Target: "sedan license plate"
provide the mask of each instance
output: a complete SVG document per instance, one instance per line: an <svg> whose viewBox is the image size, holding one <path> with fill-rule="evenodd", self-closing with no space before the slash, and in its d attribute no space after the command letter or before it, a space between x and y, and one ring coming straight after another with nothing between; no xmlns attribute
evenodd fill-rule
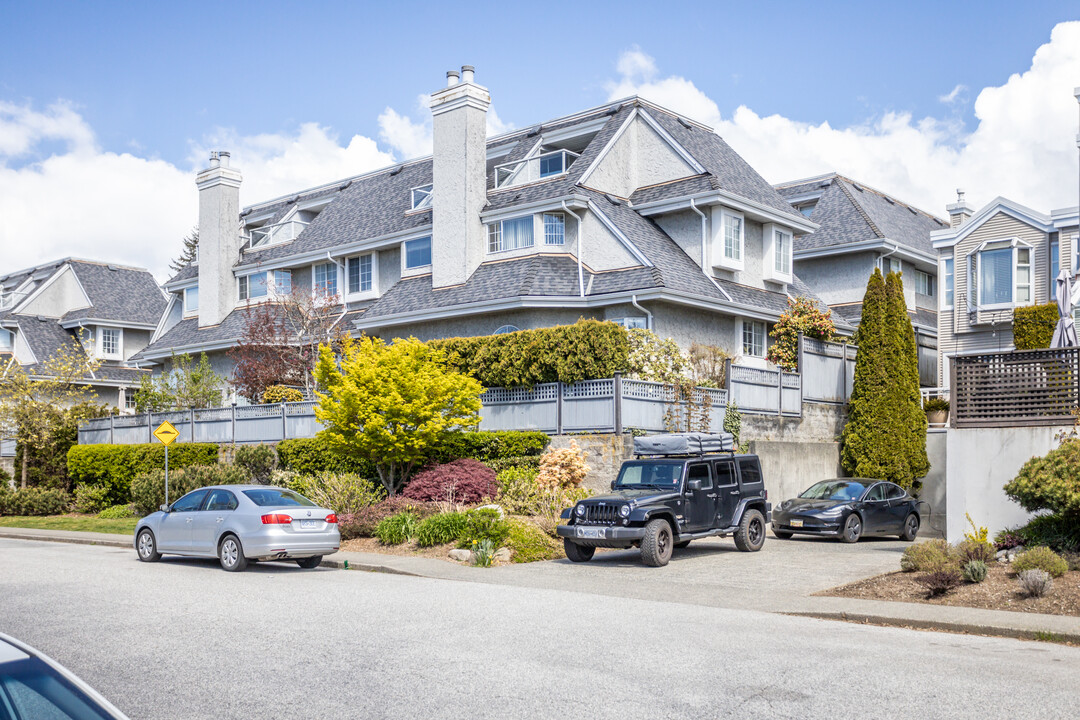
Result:
<svg viewBox="0 0 1080 720"><path fill-rule="evenodd" d="M791 527L799 527L799 528L803 527L803 520L793 519L790 523Z"/></svg>
<svg viewBox="0 0 1080 720"><path fill-rule="evenodd" d="M605 536L605 532L604 528L593 528L579 527L577 530L577 538L603 539Z"/></svg>
<svg viewBox="0 0 1080 720"><path fill-rule="evenodd" d="M318 520L300 520L300 529L317 529L322 521Z"/></svg>

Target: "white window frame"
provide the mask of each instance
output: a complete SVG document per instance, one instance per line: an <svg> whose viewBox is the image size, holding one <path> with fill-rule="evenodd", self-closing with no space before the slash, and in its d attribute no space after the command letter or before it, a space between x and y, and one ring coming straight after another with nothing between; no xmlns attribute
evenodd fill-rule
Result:
<svg viewBox="0 0 1080 720"><path fill-rule="evenodd" d="M337 304L342 299L343 285L343 269L339 263L327 260L323 262L313 263L311 267L311 291L313 300L320 305L330 305ZM333 266L334 288L334 292L332 295L319 289L316 277L316 269L324 266Z"/></svg>
<svg viewBox="0 0 1080 720"><path fill-rule="evenodd" d="M185 288L182 294L183 314L185 317L189 317L197 315L199 310L198 299L199 290L198 286L192 286L194 287ZM195 300L195 307L193 308L189 307L189 294L194 290Z"/></svg>
<svg viewBox="0 0 1080 720"><path fill-rule="evenodd" d="M914 285L915 293L927 297L934 297L935 293L934 278L932 274L917 268L914 271ZM923 292L920 288L921 284L925 284L927 292Z"/></svg>
<svg viewBox="0 0 1080 720"><path fill-rule="evenodd" d="M746 225L745 217L743 213L722 206L714 208L712 216L715 225L713 236L713 262L715 266L731 270L739 271L744 270ZM739 235L734 257L728 254L727 239L727 230L729 222L736 219L739 221Z"/></svg>
<svg viewBox="0 0 1080 720"><path fill-rule="evenodd" d="M123 328L108 326L97 326L95 349L97 357L104 359L108 359L123 360ZM106 352L104 338L106 331L116 333L116 349L112 352Z"/></svg>
<svg viewBox="0 0 1080 720"><path fill-rule="evenodd" d="M565 215L562 213L549 213L542 213L542 219L544 243L545 246L561 246L565 245ZM554 221L557 220L558 234L556 239L555 233L550 233L548 223L550 217L553 222L552 227L555 228Z"/></svg>
<svg viewBox="0 0 1080 720"><path fill-rule="evenodd" d="M765 223L763 227L763 275L764 279L791 285L794 280L793 273L793 241L794 233L789 228L771 223Z"/></svg>
<svg viewBox="0 0 1080 720"><path fill-rule="evenodd" d="M608 320L627 329L648 329L648 318L643 316L625 316L627 317L612 318Z"/></svg>
<svg viewBox="0 0 1080 720"><path fill-rule="evenodd" d="M239 303L252 304L274 300L289 295L292 290L292 269L275 269L244 274L237 277L237 298ZM251 297L251 285L252 279L261 275L265 277L266 294L255 297ZM288 290L284 290L284 283L279 281L279 275L289 277Z"/></svg>
<svg viewBox="0 0 1080 720"><path fill-rule="evenodd" d="M743 355L748 357L761 358L765 358L767 351L767 327L765 321L751 320L742 320L742 341ZM760 344L761 348L760 353L756 352L757 331L760 327ZM747 332L748 328L750 332L750 346L748 350L747 342Z"/></svg>
<svg viewBox="0 0 1080 720"><path fill-rule="evenodd" d="M432 204L433 188L433 183L415 187L410 189L410 202L411 210L421 210L430 208Z"/></svg>
<svg viewBox="0 0 1080 720"><path fill-rule="evenodd" d="M403 272L412 272L424 268L430 268L433 261L433 256L429 263L422 265L408 266L408 248L409 244L427 239L429 246L429 255L433 254L432 235L424 235L408 239L402 242L400 251L401 257L401 264Z"/></svg>
<svg viewBox="0 0 1080 720"><path fill-rule="evenodd" d="M378 296L378 252L373 252L350 256L345 259L344 283L343 288L347 301L370 299ZM360 289L355 292L351 291L350 284L350 273L353 263L360 264L361 258L369 257L371 261L371 287L366 290ZM358 281L362 284L362 279Z"/></svg>
<svg viewBox="0 0 1080 720"><path fill-rule="evenodd" d="M15 339L14 332L5 328L0 328L0 352L10 353L14 354Z"/></svg>
<svg viewBox="0 0 1080 720"><path fill-rule="evenodd" d="M123 400L124 410L133 413L136 409L136 390L133 388L123 388L124 397Z"/></svg>
<svg viewBox="0 0 1080 720"><path fill-rule="evenodd" d="M939 270L942 281L942 290L940 294L940 308L943 310L949 310L953 309L955 301L955 265L954 258L948 257L942 259Z"/></svg>
<svg viewBox="0 0 1080 720"><path fill-rule="evenodd" d="M487 253L492 254L517 250L524 250L536 247L536 240L535 217L531 215L524 215L500 220L487 225L488 241ZM514 247L505 247L506 234L503 226L507 223L522 223L523 227L529 227L529 243Z"/></svg>
<svg viewBox="0 0 1080 720"><path fill-rule="evenodd" d="M881 273L886 276L891 272L895 272L902 275L902 262L898 258L887 256L879 257Z"/></svg>
<svg viewBox="0 0 1080 720"><path fill-rule="evenodd" d="M974 251L975 257L975 280L977 284L978 302L978 310L1003 310L1032 305L1034 301L1034 249L1031 245L1016 238L997 240L989 240L984 242ZM1012 284L1010 302L1000 303L982 304L983 286L981 282L982 274L981 270L983 253L1001 250L1011 249ZM1026 250L1028 254L1028 280L1026 284L1028 292L1028 299L1022 302L1018 301L1019 289L1024 286L1019 283L1019 266L1018 259L1020 250Z"/></svg>

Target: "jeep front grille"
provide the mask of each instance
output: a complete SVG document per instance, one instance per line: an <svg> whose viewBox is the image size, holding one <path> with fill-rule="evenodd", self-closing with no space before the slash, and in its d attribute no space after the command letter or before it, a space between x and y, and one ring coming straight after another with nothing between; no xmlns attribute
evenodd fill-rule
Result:
<svg viewBox="0 0 1080 720"><path fill-rule="evenodd" d="M618 518L618 505L590 505L585 505L585 513L581 520L582 523L595 524L614 524Z"/></svg>

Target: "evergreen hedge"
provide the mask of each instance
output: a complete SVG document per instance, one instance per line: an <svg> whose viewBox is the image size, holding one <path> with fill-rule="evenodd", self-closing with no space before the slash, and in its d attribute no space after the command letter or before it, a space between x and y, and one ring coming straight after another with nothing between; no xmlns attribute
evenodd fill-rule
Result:
<svg viewBox="0 0 1080 720"><path fill-rule="evenodd" d="M429 345L446 353L448 365L459 372L472 375L486 387L512 387L559 381L570 383L591 379L611 378L614 373L628 371L629 341L626 329L612 322L583 319L574 324L496 335L432 340Z"/></svg>
<svg viewBox="0 0 1080 720"><path fill-rule="evenodd" d="M146 444L114 445L101 444L72 446L67 455L68 474L75 485L98 485L108 489L107 505L124 504L131 502L130 488L132 479L137 475L157 469L163 469L165 464L165 446L155 442ZM169 470L195 465L214 465L218 463L218 445L210 443L177 443L169 447Z"/></svg>
<svg viewBox="0 0 1080 720"><path fill-rule="evenodd" d="M1049 348L1060 314L1055 302L1045 304L1015 308L1013 315L1013 327L1014 345L1017 350L1027 350Z"/></svg>

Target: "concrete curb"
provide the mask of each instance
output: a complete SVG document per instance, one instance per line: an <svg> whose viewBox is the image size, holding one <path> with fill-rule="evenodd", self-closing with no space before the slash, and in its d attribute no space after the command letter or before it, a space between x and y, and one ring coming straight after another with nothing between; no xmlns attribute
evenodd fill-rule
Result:
<svg viewBox="0 0 1080 720"><path fill-rule="evenodd" d="M348 570L356 570L360 571L390 574L414 577L428 577L421 574L412 572L389 566L359 561L345 560L325 559L320 563L320 567Z"/></svg>
<svg viewBox="0 0 1080 720"><path fill-rule="evenodd" d="M1043 640L1037 636L1039 631L1004 626L898 617L855 612L838 612L805 611L801 612L781 612L780 614L818 619L905 628L916 628L925 630L938 631L1026 640ZM1080 644L1080 633L1045 630L1061 641Z"/></svg>
<svg viewBox="0 0 1080 720"><path fill-rule="evenodd" d="M0 533L0 538L17 539L38 541L68 543L73 544L94 545L125 548L133 548L133 541L129 539L122 540L107 538L84 538L50 535L40 535L27 533L11 532L12 528L1 528ZM64 531L68 532L79 532L77 531Z"/></svg>

